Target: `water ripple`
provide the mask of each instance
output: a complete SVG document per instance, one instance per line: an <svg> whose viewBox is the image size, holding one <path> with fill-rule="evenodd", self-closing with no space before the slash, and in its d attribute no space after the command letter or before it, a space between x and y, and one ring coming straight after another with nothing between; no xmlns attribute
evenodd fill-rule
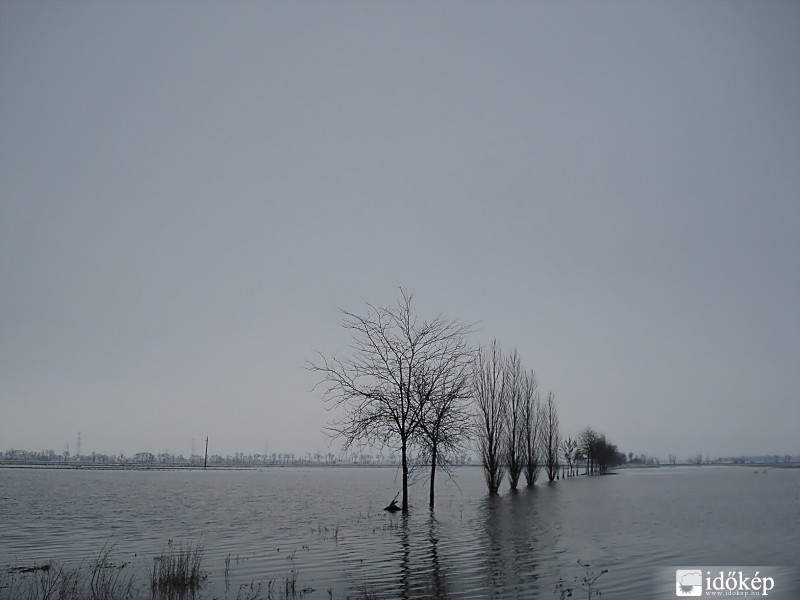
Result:
<svg viewBox="0 0 800 600"><path fill-rule="evenodd" d="M209 594L218 596L245 583L297 577L299 586L313 589L305 598L341 597L364 586L382 598L552 597L559 578L571 583L589 570L610 570L597 582L605 597L637 599L651 595L651 568L681 564L779 564L800 538L800 521L795 513L799 470L776 470L754 484L746 469L719 469L688 470L627 472L611 477L581 478L487 498L479 468L457 469L459 486L441 481L435 511L426 509L427 490L421 485L412 486L410 516L390 515L381 509L400 487L395 469L328 468L282 468L239 471L109 471L1 469L0 564L23 564L52 559L66 561L90 560L107 543L115 544L114 552L145 570L168 540L203 542Z"/></svg>

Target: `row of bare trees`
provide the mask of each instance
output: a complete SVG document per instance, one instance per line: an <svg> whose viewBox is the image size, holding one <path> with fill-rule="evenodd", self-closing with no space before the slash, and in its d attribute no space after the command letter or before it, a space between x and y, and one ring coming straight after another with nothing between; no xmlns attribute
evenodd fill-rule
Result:
<svg viewBox="0 0 800 600"><path fill-rule="evenodd" d="M472 371L472 394L476 404L475 425L479 452L490 494L497 494L503 479L507 473L510 489L517 490L522 472L528 486L534 486L540 470L544 469L550 483L560 477L571 477L578 474L579 465L584 462L587 475L597 474L625 462L625 456L601 434L590 428L583 431L578 438L561 438L554 392L549 391L545 401L540 401L537 380L533 371L523 369L520 357L516 349L506 356L495 339L490 345L478 348Z"/></svg>
<svg viewBox="0 0 800 600"><path fill-rule="evenodd" d="M624 453L620 452L615 444L610 443L606 438L604 434L597 432L590 428L586 428L580 435L576 445L576 456L585 461L585 474L590 475L598 474L603 472L610 468L626 462L626 458Z"/></svg>
<svg viewBox="0 0 800 600"><path fill-rule="evenodd" d="M534 486L540 470L544 467L551 482L558 475L559 429L554 394L550 391L544 404L540 402L537 379L533 371L524 369L517 349L505 356L496 340L489 345L478 349L472 371L473 396L476 404L476 428L478 448L490 494L496 494L507 472L511 489L518 489L520 477L524 474L528 486Z"/></svg>
<svg viewBox="0 0 800 600"><path fill-rule="evenodd" d="M565 457L571 475L578 462L577 443L570 438L561 441L554 393L550 392L541 403L534 371L524 369L517 350L505 355L496 341L476 350L468 343L469 325L440 316L433 319L420 319L413 306L413 294L401 288L398 304L385 308L368 303L364 315L342 310L342 325L353 337L343 357L318 353L316 360L308 362L308 369L317 375L324 398L334 415L327 432L343 441L344 452L367 447L388 449L400 455L402 479L402 511L408 512L408 480L414 465L428 465L430 490L429 503L433 508L437 468L448 470L451 457L461 456L475 438L491 495L497 493L506 472L512 489L516 489L523 474L529 487L534 485L542 468L551 482L559 476L560 454ZM601 466L610 463L592 431L594 442L583 444L589 464Z"/></svg>
<svg viewBox="0 0 800 600"><path fill-rule="evenodd" d="M561 477L571 477L579 474L579 465L583 464L586 475L594 475L603 472L609 468L626 462L625 456L617 450L617 446L608 442L603 434L597 432L591 428L586 428L577 438L569 437L562 439L559 448L561 457L564 461L561 465Z"/></svg>

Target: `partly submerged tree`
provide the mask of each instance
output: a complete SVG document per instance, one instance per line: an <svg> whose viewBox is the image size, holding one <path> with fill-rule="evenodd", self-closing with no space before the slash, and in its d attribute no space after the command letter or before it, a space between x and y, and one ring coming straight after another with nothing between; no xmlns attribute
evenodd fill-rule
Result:
<svg viewBox="0 0 800 600"><path fill-rule="evenodd" d="M542 419L543 431L542 441L544 453L546 469L549 481L554 481L558 475L559 461L559 425L555 402L555 396L551 390L543 409Z"/></svg>
<svg viewBox="0 0 800 600"><path fill-rule="evenodd" d="M368 303L364 315L343 311L342 326L353 335L347 358L319 354L317 362L311 361L307 368L319 375L325 401L339 412L327 429L330 434L343 440L343 451L359 446L382 446L400 452L402 476L402 511L408 512L409 453L411 445L420 431L434 393L426 394L425 389L440 390L443 383L451 380L461 363L452 355L463 352L468 327L457 321L440 316L430 320L419 318L412 304L413 294L400 287L401 297L396 306L380 307Z"/></svg>
<svg viewBox="0 0 800 600"><path fill-rule="evenodd" d="M579 446L582 454L586 461L586 475L593 475L595 470L595 457L596 443L598 439L598 435L596 431L591 428L587 428L579 435Z"/></svg>
<svg viewBox="0 0 800 600"><path fill-rule="evenodd" d="M508 474L510 486L512 490L516 489L525 464L525 444L526 374L523 368L518 352L515 348L505 361L505 434L503 442L503 453L504 461Z"/></svg>
<svg viewBox="0 0 800 600"><path fill-rule="evenodd" d="M567 469L567 476L572 477L574 473L574 466L577 460L578 446L577 442L573 437L569 436L561 441L560 446L561 453L566 463Z"/></svg>
<svg viewBox="0 0 800 600"><path fill-rule="evenodd" d="M496 340L489 346L479 348L474 362L472 374L472 391L476 406L476 426L478 441L478 448L483 467L489 494L497 494L499 487L504 475L503 444L505 435L506 413L506 398L503 355Z"/></svg>
<svg viewBox="0 0 800 600"><path fill-rule="evenodd" d="M538 392L538 384L533 371L529 371L525 375L523 393L523 432L524 460L524 470L527 486L534 486L541 468L542 464L540 445L541 445L542 415Z"/></svg>
<svg viewBox="0 0 800 600"><path fill-rule="evenodd" d="M470 440L473 429L473 419L469 402L470 396L470 367L473 354L464 337L452 340L453 344L446 352L447 360L434 362L422 368L416 384L418 397L425 407L418 432L418 439L420 443L420 462L430 465L429 484L429 506L433 509L435 501L435 482L437 467L441 467L448 475L453 460L463 455Z"/></svg>

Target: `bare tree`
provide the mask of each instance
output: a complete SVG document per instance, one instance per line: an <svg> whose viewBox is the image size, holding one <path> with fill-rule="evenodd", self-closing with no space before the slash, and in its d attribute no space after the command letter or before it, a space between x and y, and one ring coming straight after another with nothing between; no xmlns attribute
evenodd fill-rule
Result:
<svg viewBox="0 0 800 600"><path fill-rule="evenodd" d="M505 434L503 444L503 455L511 489L517 489L518 481L522 473L524 466L525 447L524 443L525 409L525 392L526 376L518 353L515 348L505 361L505 371L504 375L505 387Z"/></svg>
<svg viewBox="0 0 800 600"><path fill-rule="evenodd" d="M579 475L579 468L581 461L585 460L585 455L580 442L579 437L576 441L577 446L574 451L574 473L576 476Z"/></svg>
<svg viewBox="0 0 800 600"><path fill-rule="evenodd" d="M576 440L570 436L562 440L560 445L561 453L567 465L567 476L572 477L574 473L573 469L576 459L578 445Z"/></svg>
<svg viewBox="0 0 800 600"><path fill-rule="evenodd" d="M559 425L555 402L555 397L552 391L548 393L547 400L543 410L543 442L546 468L549 481L555 480L558 474L559 462L558 458L559 452Z"/></svg>
<svg viewBox="0 0 800 600"><path fill-rule="evenodd" d="M469 400L471 396L470 381L470 370L474 354L472 349L467 344L465 335L452 337L443 344L441 357L421 367L417 374L415 385L420 402L425 408L420 424L419 437L421 448L420 462L430 465L429 488L429 507L434 508L436 471L439 466L449 475L451 462L462 456L471 437L474 421Z"/></svg>
<svg viewBox="0 0 800 600"><path fill-rule="evenodd" d="M594 463L595 453L595 447L598 437L597 432L590 428L587 428L580 434L579 445L586 462L586 475L590 475L594 474L595 467Z"/></svg>
<svg viewBox="0 0 800 600"><path fill-rule="evenodd" d="M308 369L321 376L317 386L322 388L325 401L340 412L327 428L330 434L344 440L343 451L365 446L380 446L400 451L402 476L402 511L408 512L409 448L420 428L430 398L420 394L417 384L423 372L435 372L448 363L449 355L466 334L467 328L459 322L439 317L432 320L420 319L412 305L413 295L400 287L401 298L395 307L379 307L368 303L364 316L343 310L342 326L353 334L348 358L327 357L320 353L317 362L309 362Z"/></svg>
<svg viewBox="0 0 800 600"><path fill-rule="evenodd" d="M524 459L524 469L527 486L534 486L542 464L540 448L541 440L541 429L542 413L539 398L537 381L533 371L525 373L523 393L523 443L525 452Z"/></svg>
<svg viewBox="0 0 800 600"><path fill-rule="evenodd" d="M504 472L502 446L505 433L505 398L504 363L501 350L496 340L487 347L479 348L474 363L472 378L473 395L477 406L476 425L478 436L478 447L484 470L489 494L497 494Z"/></svg>

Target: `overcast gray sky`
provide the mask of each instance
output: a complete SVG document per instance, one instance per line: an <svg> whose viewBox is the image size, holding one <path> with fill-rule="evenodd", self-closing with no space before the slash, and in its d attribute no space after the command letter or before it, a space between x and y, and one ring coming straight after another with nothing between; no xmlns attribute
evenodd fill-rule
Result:
<svg viewBox="0 0 800 600"><path fill-rule="evenodd" d="M314 350L342 351L348 340L336 309L395 302L398 282L414 290L419 312L477 322L472 340L517 348L544 388L555 391L565 434L592 424L627 451L684 456L800 451L800 3L724 2L1 2L0 18L0 448L74 450L78 430L86 451L187 453L208 434L214 453L329 451L321 429L329 417L304 365Z"/></svg>

